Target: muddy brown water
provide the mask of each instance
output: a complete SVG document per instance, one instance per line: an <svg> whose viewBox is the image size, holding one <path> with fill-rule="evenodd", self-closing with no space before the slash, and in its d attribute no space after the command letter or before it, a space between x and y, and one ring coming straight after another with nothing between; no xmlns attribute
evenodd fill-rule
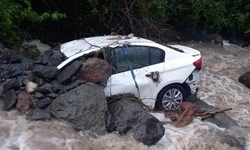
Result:
<svg viewBox="0 0 250 150"><path fill-rule="evenodd" d="M163 150L197 150L212 149L225 150L234 149L227 145L219 143L220 137L226 130L211 123L201 121L199 118L195 118L192 123L186 126L187 127L177 128L168 124L164 125L165 129L165 134L161 140L156 145L150 146L146 146L141 143L136 142L130 135L120 137L117 133L111 133L96 139L92 139L82 132L77 132L72 129L70 125L62 121L54 119L48 122L39 121L35 122L31 122L26 120L23 114L15 110L7 112L5 111L0 111L0 150L79 150ZM221 108L227 108L231 107L233 110L225 112L233 119L244 129L246 136L246 149L250 149L250 119L249 115L250 111L250 103L249 99L250 93L250 89L238 82L238 77L244 73L250 70L250 48L241 48L231 45L225 45L224 48L213 44L187 42L182 44L201 50L203 60L202 77L200 85L199 84L200 89L197 96L209 104L215 105ZM153 113L159 120L164 121L169 120L159 113Z"/></svg>

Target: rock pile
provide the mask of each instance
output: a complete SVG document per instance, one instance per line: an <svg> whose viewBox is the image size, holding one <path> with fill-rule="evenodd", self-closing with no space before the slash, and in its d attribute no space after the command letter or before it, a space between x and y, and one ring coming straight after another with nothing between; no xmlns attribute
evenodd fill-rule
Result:
<svg viewBox="0 0 250 150"><path fill-rule="evenodd" d="M132 132L135 139L147 145L151 145L159 141L164 134L165 129L160 121L144 110L140 104L126 100L120 100L108 105L105 95L100 82L105 82L112 73L112 68L105 60L97 58L80 58L75 60L60 70L56 67L66 59L60 51L53 49L45 52L41 58L34 61L27 59L22 61L18 58L10 55L5 51L0 54L0 97L3 101L3 106L1 110L8 111L15 107L18 110L25 113L28 120L49 120L53 114L56 118L62 119L70 123L77 130L81 130L93 137L104 135L108 131L117 131L122 134L130 133ZM124 107L123 111L115 109L118 107ZM108 118L113 121L107 122Z"/></svg>

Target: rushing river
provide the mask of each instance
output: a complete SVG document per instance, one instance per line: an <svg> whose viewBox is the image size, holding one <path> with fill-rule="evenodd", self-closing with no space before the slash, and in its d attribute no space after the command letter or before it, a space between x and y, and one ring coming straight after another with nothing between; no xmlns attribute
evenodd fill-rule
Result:
<svg viewBox="0 0 250 150"><path fill-rule="evenodd" d="M83 133L74 131L67 123L59 120L54 120L47 122L40 121L34 122L27 121L24 116L25 115L15 110L7 112L5 111L0 111L0 150L85 150L166 150L200 150L209 149L225 150L234 149L225 144L221 144L220 141L221 135L227 132L225 128L220 128L214 124L202 121L198 118L195 118L192 123L182 128L177 128L168 124L164 125L165 129L165 136L155 145L149 147L137 142L129 135L121 137L116 133L109 134L95 139L90 138ZM250 94L250 90L242 84L238 82L238 77L244 73L250 70L250 50L231 45L225 43L224 48L210 43L195 43L184 43L183 44L199 50L202 54L203 61L202 78L199 88L200 89L197 96L209 104L214 105L220 108L232 108L232 110L225 112L233 119L244 129L246 136L246 149L250 149L250 119L249 115L250 111L250 103L249 98ZM155 113L154 115L161 121L166 120L163 114Z"/></svg>

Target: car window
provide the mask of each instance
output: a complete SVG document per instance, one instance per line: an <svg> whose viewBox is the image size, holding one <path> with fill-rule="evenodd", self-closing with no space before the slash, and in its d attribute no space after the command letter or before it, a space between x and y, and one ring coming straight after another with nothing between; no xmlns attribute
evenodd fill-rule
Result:
<svg viewBox="0 0 250 150"><path fill-rule="evenodd" d="M157 48L140 46L133 46L129 47L123 47L115 48L115 63L116 67L115 67L118 73L126 71L130 70L129 69L128 63L124 53L125 50L127 54L127 57L133 69L136 69L151 65L163 62L164 60L165 55L164 51Z"/></svg>

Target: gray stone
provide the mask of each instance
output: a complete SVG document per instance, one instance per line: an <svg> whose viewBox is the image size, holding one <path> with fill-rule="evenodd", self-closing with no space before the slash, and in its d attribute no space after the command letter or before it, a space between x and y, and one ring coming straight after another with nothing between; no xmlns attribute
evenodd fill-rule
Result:
<svg viewBox="0 0 250 150"><path fill-rule="evenodd" d="M48 66L54 66L55 67L62 63L63 59L63 56L60 51L58 51L54 52L54 53L50 58L49 63L48 61Z"/></svg>
<svg viewBox="0 0 250 150"><path fill-rule="evenodd" d="M44 110L38 108L34 108L36 109L33 109L29 112L26 114L26 118L29 120L34 121L41 120L45 121L43 120L49 120L51 116L52 115L48 112Z"/></svg>
<svg viewBox="0 0 250 150"><path fill-rule="evenodd" d="M107 104L105 95L101 86L100 85L88 83L89 84L84 84L66 93L59 96L53 101L49 107L50 112L56 117L67 121L71 123L74 128L78 130L83 130L89 132L93 132L91 133L99 135L103 135L106 133L105 122L105 113L107 110Z"/></svg>
<svg viewBox="0 0 250 150"><path fill-rule="evenodd" d="M49 62L51 53L51 50L46 51L43 55L43 57L38 60L34 61L33 62L33 63L38 64L45 65Z"/></svg>
<svg viewBox="0 0 250 150"><path fill-rule="evenodd" d="M164 128L162 123L156 118L150 114L138 103L130 100L125 99L119 100L118 100L110 104L109 104L108 108L109 112L107 113L106 120L106 127L108 131L118 131L120 135L125 134L128 132L132 132L133 134L134 139L145 144L146 145L152 145L154 144L162 138L165 132L165 128Z"/></svg>
<svg viewBox="0 0 250 150"><path fill-rule="evenodd" d="M35 92L33 95L34 97L38 99L42 99L46 97L42 94L38 92Z"/></svg>
<svg viewBox="0 0 250 150"><path fill-rule="evenodd" d="M47 97L45 98L40 100L36 102L37 107L42 108L43 108L49 105L49 103L50 105L53 100L54 99L51 99Z"/></svg>
<svg viewBox="0 0 250 150"><path fill-rule="evenodd" d="M14 88L14 85L16 81L16 79L12 79L8 81L3 85L3 87L5 92L10 90Z"/></svg>
<svg viewBox="0 0 250 150"><path fill-rule="evenodd" d="M8 71L9 78L10 77L12 77L10 78L15 77L23 73L24 69L24 67L20 64L17 64L9 66Z"/></svg>
<svg viewBox="0 0 250 150"><path fill-rule="evenodd" d="M36 65L33 70L33 74L41 78L46 78L44 79L52 80L56 78L60 73L60 70L55 67L49 67L40 65Z"/></svg>
<svg viewBox="0 0 250 150"><path fill-rule="evenodd" d="M70 82L72 77L78 72L83 63L82 61L76 61L74 62L68 66L58 75L57 79L61 84L65 84L65 85L69 83Z"/></svg>
<svg viewBox="0 0 250 150"><path fill-rule="evenodd" d="M65 90L68 91L75 88L80 85L86 82L82 80L77 80L68 86L66 86Z"/></svg>
<svg viewBox="0 0 250 150"><path fill-rule="evenodd" d="M15 90L11 89L13 90L11 90L7 92L6 93L4 98L3 99L3 109L1 110L7 111L13 108L13 106L14 108L17 101L17 97L15 93Z"/></svg>
<svg viewBox="0 0 250 150"><path fill-rule="evenodd" d="M47 97L55 99L58 95L54 93L50 93L46 95Z"/></svg>
<svg viewBox="0 0 250 150"><path fill-rule="evenodd" d="M52 85L51 85L48 83L47 83L43 85L39 87L38 87L36 91L41 93L45 95L51 93L52 91L52 87L53 89Z"/></svg>

